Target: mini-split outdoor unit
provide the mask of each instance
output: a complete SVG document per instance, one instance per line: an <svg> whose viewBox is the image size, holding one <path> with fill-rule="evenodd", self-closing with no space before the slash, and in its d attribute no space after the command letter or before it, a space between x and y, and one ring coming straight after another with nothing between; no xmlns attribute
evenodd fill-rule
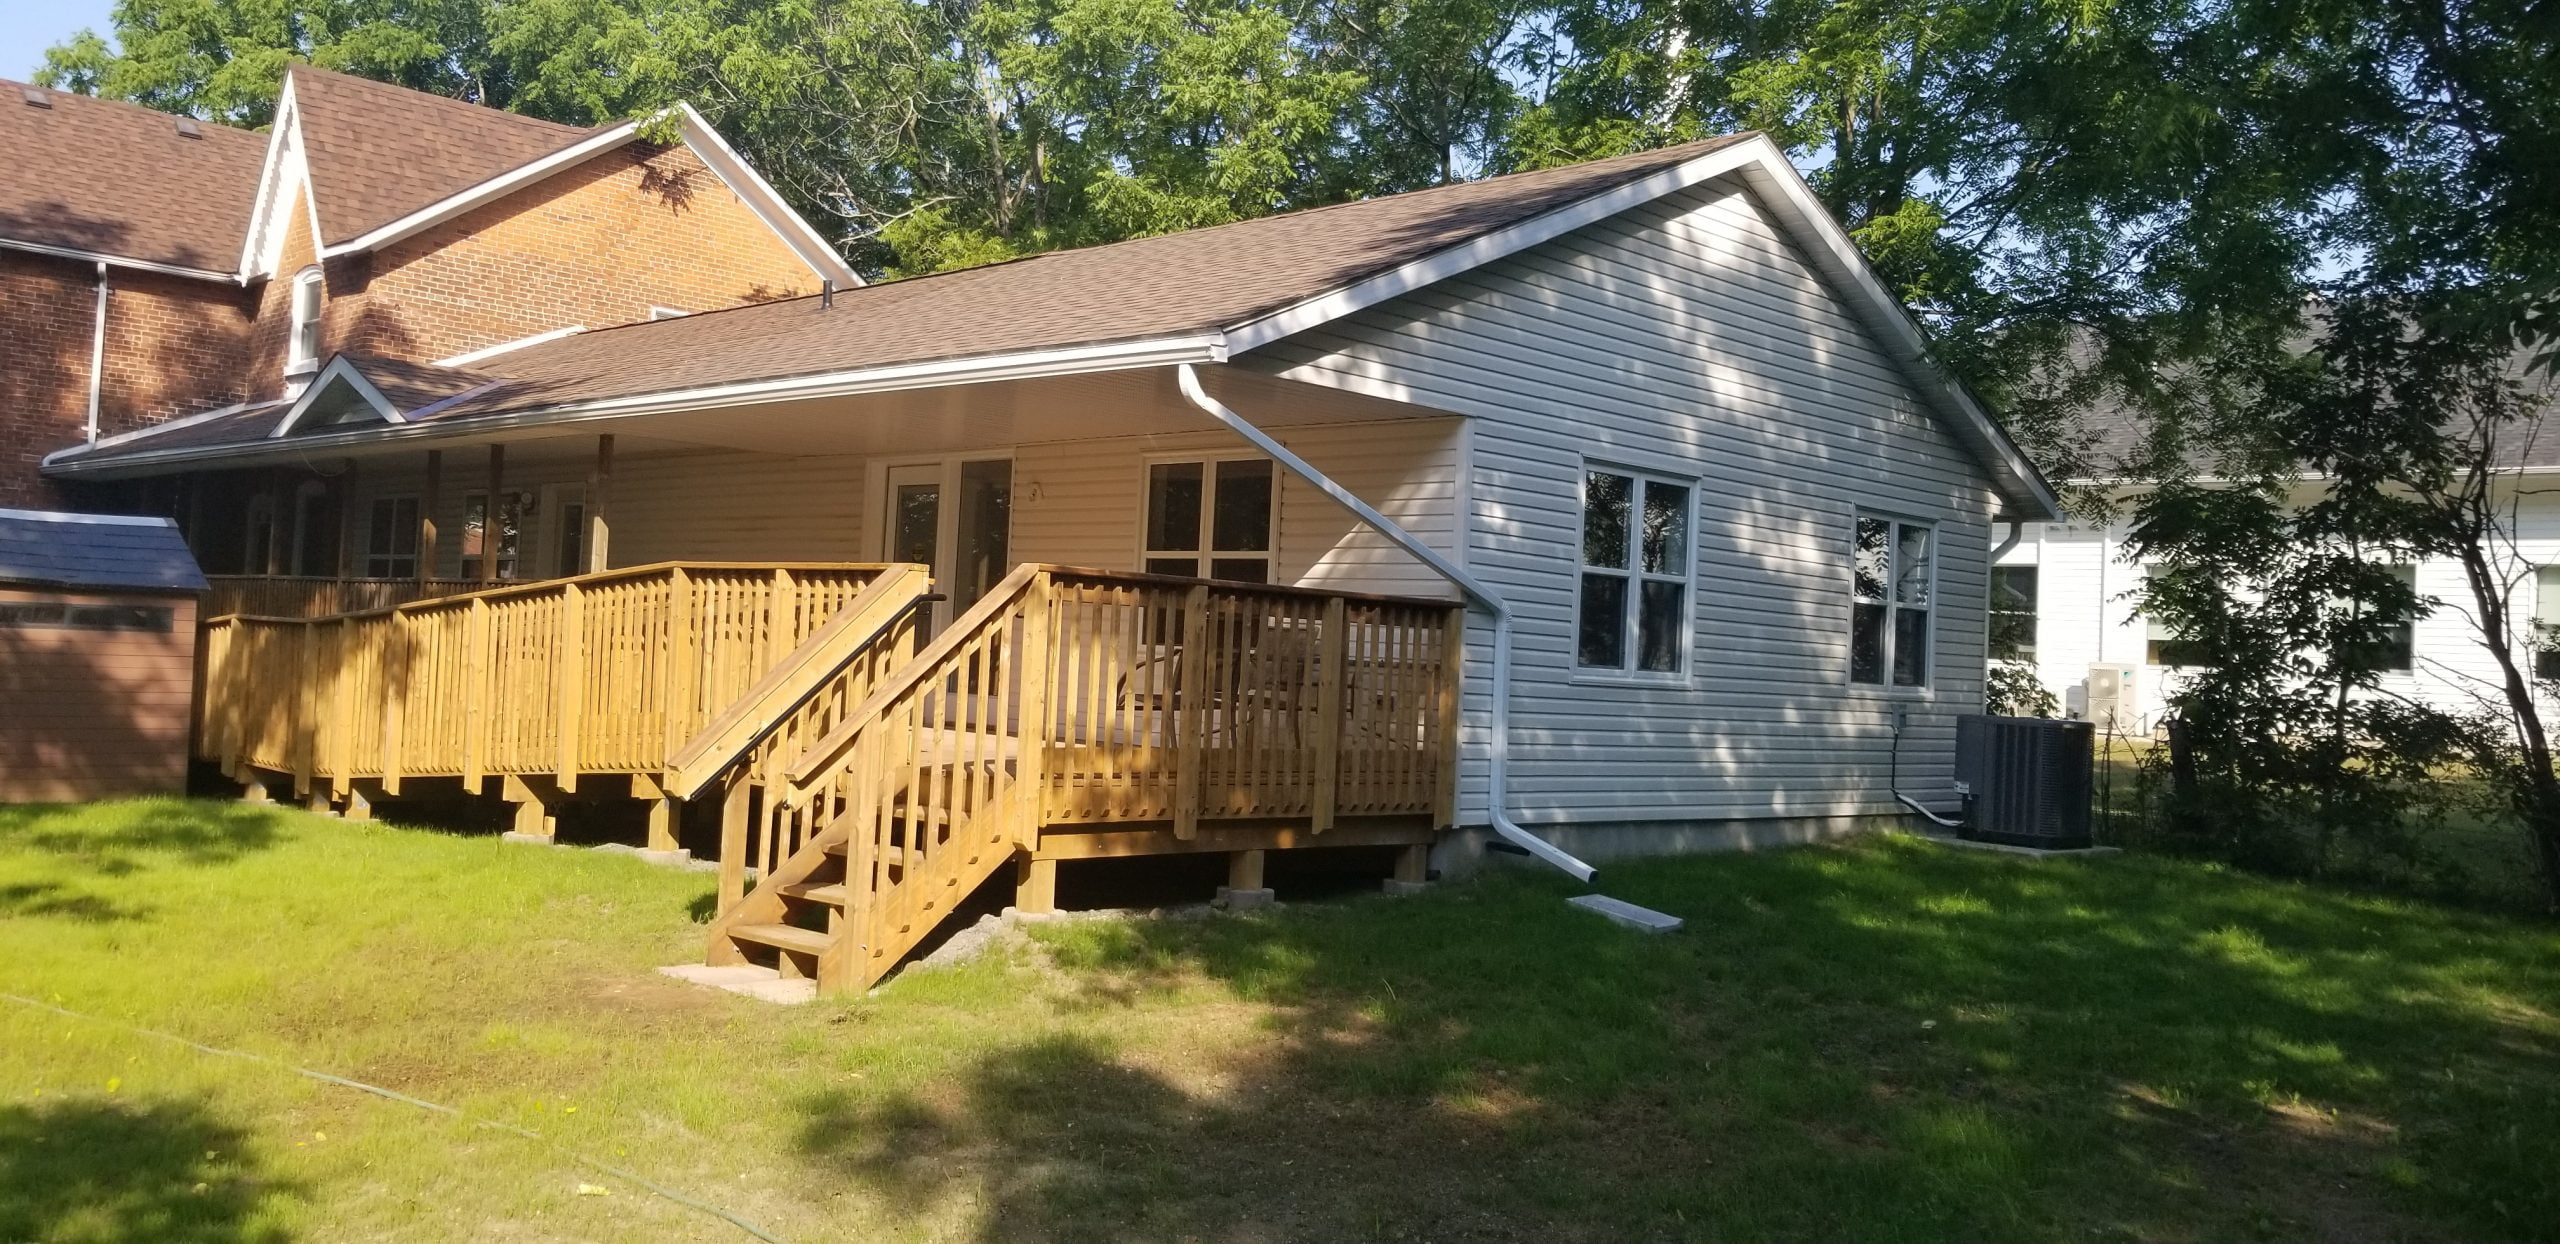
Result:
<svg viewBox="0 0 2560 1244"><path fill-rule="evenodd" d="M2118 734L2135 731L2140 712L2136 667L2117 664L2093 664L2088 667L2085 683L2086 719L2100 729L2111 729Z"/></svg>
<svg viewBox="0 0 2560 1244"><path fill-rule="evenodd" d="M1970 840L2047 849L2076 849L2091 846L2090 802L2095 728L2092 722L2033 718L1969 715L1957 719L1956 778L1968 796L1959 835ZM2091 701L2096 703L2094 668Z"/></svg>

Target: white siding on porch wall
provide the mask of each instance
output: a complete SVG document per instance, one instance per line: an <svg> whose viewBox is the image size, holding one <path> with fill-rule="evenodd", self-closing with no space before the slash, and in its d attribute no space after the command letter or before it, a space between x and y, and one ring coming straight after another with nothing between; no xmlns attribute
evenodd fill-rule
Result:
<svg viewBox="0 0 2560 1244"><path fill-rule="evenodd" d="M1979 464L1948 435L1891 361L1737 184L1710 183L1265 350L1262 366L1290 379L1369 391L1471 416L1469 562L1516 610L1511 812L1526 825L1888 813L1889 715L1896 704L1911 710L1900 761L1905 789L1943 797L1951 786L1954 717L1980 710L1990 484ZM1696 478L1700 483L1692 674L1675 685L1614 683L1578 674L1571 663L1579 536L1579 469L1585 460ZM1847 683L1848 556L1859 510L1940 523L1933 688L1916 696ZM1465 817L1485 817L1486 627L1471 631Z"/></svg>
<svg viewBox="0 0 2560 1244"><path fill-rule="evenodd" d="M626 454L616 459L609 495L610 559L615 567L672 560L743 561L870 561L879 557L866 484L878 463L858 457L774 455L707 450L689 453ZM1147 465L1150 460L1248 452L1242 440L1218 429L1191 434L1037 443L1015 448L1012 559L1125 570L1138 569ZM1453 501L1463 422L1441 417L1289 428L1281 440L1443 553L1455 553ZM1284 582L1349 590L1455 599L1446 584L1408 555L1358 524L1333 500L1282 472L1276 521L1276 575ZM458 574L465 495L485 489L487 461L482 451L448 452L436 512L442 570ZM539 493L548 485L583 484L586 466L556 454L548 462L509 462L503 480L508 490ZM359 476L360 516L371 497L418 494L424 470L374 467ZM539 513L526 523L525 548L547 547L552 516Z"/></svg>

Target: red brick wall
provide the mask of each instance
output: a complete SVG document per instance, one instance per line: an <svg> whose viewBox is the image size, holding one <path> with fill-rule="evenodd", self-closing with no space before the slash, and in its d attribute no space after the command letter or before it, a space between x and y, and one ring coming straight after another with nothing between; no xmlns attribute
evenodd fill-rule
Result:
<svg viewBox="0 0 2560 1244"><path fill-rule="evenodd" d="M819 278L687 149L634 145L610 152L368 257L329 265L330 304L324 324L331 348L420 360L445 357L575 324L595 328L647 319L652 305L695 311L814 292Z"/></svg>
<svg viewBox="0 0 2560 1244"><path fill-rule="evenodd" d="M0 255L0 393L0 507L45 508L73 504L73 498L38 475L37 464L46 453L80 441L86 422L96 287L95 265L7 250ZM240 361L249 326L243 293L228 285L111 268L104 378L100 406L101 432L110 435L238 401L243 397Z"/></svg>

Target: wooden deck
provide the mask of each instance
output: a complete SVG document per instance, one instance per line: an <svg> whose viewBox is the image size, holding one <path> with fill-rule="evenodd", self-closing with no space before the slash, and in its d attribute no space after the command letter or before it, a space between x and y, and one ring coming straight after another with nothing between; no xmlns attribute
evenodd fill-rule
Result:
<svg viewBox="0 0 2560 1244"><path fill-rule="evenodd" d="M713 962L763 961L836 990L867 988L980 883L1014 865L1027 910L1051 903L1057 860L1200 851L1229 852L1237 889L1259 888L1263 851L1312 845L1423 845L1454 819L1462 614L1450 603L1024 564L927 643L923 567L661 565L320 618L232 617L210 621L199 749L245 780L289 774L300 792L360 809L368 795L422 777L501 782L525 832L542 832L545 804L622 777L611 789L656 801L651 846L667 846L676 801L717 799L722 810L720 906L707 949ZM1418 880L1418 848L1399 869Z"/></svg>

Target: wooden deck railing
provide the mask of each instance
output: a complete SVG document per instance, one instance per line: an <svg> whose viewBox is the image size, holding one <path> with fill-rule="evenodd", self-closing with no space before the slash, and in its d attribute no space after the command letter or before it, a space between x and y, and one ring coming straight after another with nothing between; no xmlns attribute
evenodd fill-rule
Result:
<svg viewBox="0 0 2560 1244"><path fill-rule="evenodd" d="M1305 817L1319 833L1343 814L1453 814L1461 613L1451 604L1042 566L1021 566L788 765L786 784L758 832L791 848L755 891L726 902L711 932L714 960L733 954L728 930L768 928L783 910L782 896L828 890L842 910L817 964L827 989L865 989L1014 850L1036 848L1044 828L1085 822L1165 822L1176 837L1193 838L1203 817ZM841 890L811 881L841 860Z"/></svg>
<svg viewBox="0 0 2560 1244"><path fill-rule="evenodd" d="M236 773L246 767L293 774L301 791L324 779L343 791L351 780L378 779L390 793L408 776L548 775L572 791L582 773L663 773L672 755L877 578L882 567L845 564L744 565L666 563L319 618L217 617L205 625L205 690L199 706L198 751Z"/></svg>
<svg viewBox="0 0 2560 1244"><path fill-rule="evenodd" d="M209 585L201 615L208 618L233 614L303 618L387 608L419 600L455 595L500 586L479 579L359 578L344 579L324 576L207 575Z"/></svg>

